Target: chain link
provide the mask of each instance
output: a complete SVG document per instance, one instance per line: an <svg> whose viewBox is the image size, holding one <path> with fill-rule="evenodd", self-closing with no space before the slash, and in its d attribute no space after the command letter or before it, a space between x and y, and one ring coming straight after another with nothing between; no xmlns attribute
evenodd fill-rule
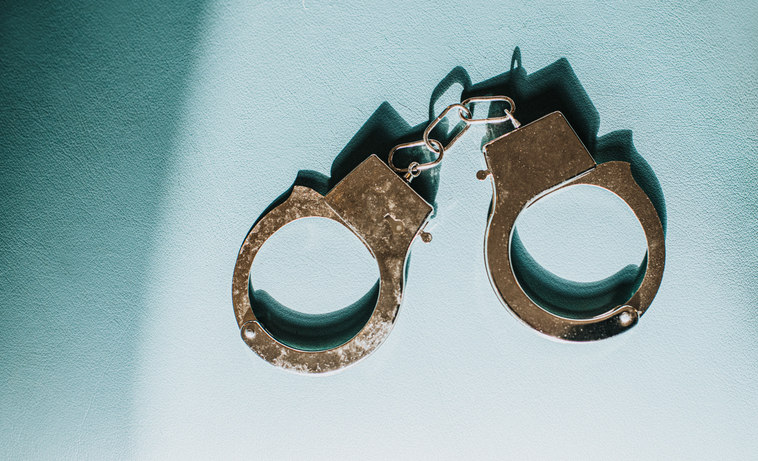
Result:
<svg viewBox="0 0 758 461"><path fill-rule="evenodd" d="M424 130L422 140L400 144L392 148L388 157L388 164L395 172L406 173L404 177L409 182L423 171L434 167L440 163L446 150L450 148L468 129L472 125L490 123L494 124L510 121L514 128L520 128L520 123L514 118L515 106L514 100L506 96L482 96L469 98L461 103L452 104L444 109ZM393 160L394 154L400 149L425 146L437 155L436 159L427 163L411 162L406 168L400 168L394 165ZM446 147L441 142L430 137L431 131L456 108L457 115L465 125L450 141ZM506 115L495 117L474 119L472 109L468 107L483 102L507 102L510 107L504 111Z"/></svg>
<svg viewBox="0 0 758 461"><path fill-rule="evenodd" d="M432 150L434 152L439 153L433 146L429 137L431 132L447 115L450 111L457 108L458 110L458 115L461 120L465 122L473 117L473 115L469 109L463 104L452 104L443 110L438 117L433 120L426 128L423 133L423 139L428 149ZM470 125L466 123L463 129L458 132L445 148L446 150L453 145L457 140L461 136L466 132Z"/></svg>

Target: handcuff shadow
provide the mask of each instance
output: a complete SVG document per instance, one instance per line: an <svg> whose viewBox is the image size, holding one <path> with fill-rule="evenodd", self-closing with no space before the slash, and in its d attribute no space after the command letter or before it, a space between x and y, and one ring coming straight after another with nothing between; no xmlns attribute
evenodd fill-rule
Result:
<svg viewBox="0 0 758 461"><path fill-rule="evenodd" d="M468 76L454 80L464 86L461 101L474 96L507 95L514 100L516 107L515 116L523 126L555 111L561 111L594 159L599 164L611 161L622 161L630 164L633 177L651 201L661 221L665 236L666 226L666 208L661 186L652 169L634 147L631 130L620 130L598 137L600 116L567 60L563 58L528 75L521 62L521 51L517 46L512 54L510 71L473 85L467 84ZM512 268L526 294L536 303L548 311L569 318L589 318L607 311L609 307L625 302L639 287L646 271L647 253L639 266L629 265L607 278L592 283L581 283L561 278L541 266L529 253L514 228L510 247ZM489 125L481 145L509 132L513 128L500 125ZM489 111L489 117L501 115L506 106L491 104Z"/></svg>
<svg viewBox="0 0 758 461"><path fill-rule="evenodd" d="M255 290L249 279L250 302L254 314L265 330L279 341L293 348L306 351L315 351L331 349L345 343L357 335L373 313L379 296L380 280L361 298L349 306L324 314L308 314L297 311L280 303L264 290ZM305 186L325 195L360 164L372 155L376 155L387 164L390 149L399 144L420 139L427 122L411 127L388 102L384 102L375 111L336 157L331 166L330 176L311 170L300 170L292 186L267 207L256 221L256 223L290 196L295 186ZM411 188L430 204L434 205L439 183L439 166L414 179L410 184ZM397 164L407 165L412 159L421 162L433 161L433 153L419 149L410 149L398 152L394 158ZM406 270L410 260L410 255L406 260Z"/></svg>
<svg viewBox="0 0 758 461"><path fill-rule="evenodd" d="M425 128L434 117L434 104L455 84L463 86L461 100L476 96L507 95L513 98L517 107L515 115L522 124L530 123L554 111L561 111L597 163L623 161L630 164L633 177L653 203L665 231L666 227L666 209L661 187L652 169L634 148L631 130L618 130L598 138L600 116L567 60L563 58L529 75L522 66L519 47L514 50L509 71L474 85L463 67L455 67L433 90L429 102L429 121L412 127L386 102L382 103L333 161L329 177L311 170L301 170L290 189L279 197L261 214L261 218L287 199L295 185L306 186L324 195L373 153L387 164L389 151L398 144L420 139ZM537 263L514 231L511 247L511 259L514 271L528 296L544 308L557 314L572 318L590 317L607 310L608 305L623 302L639 287L645 272L647 255L639 266L630 265L604 280L588 283L575 282L558 277ZM250 284L251 304L256 316L267 331L284 343L297 349L314 351L332 348L344 343L356 335L372 314L378 297L379 280L369 292L351 305L327 314L314 315L301 313L281 304L263 290L254 290ZM411 187L429 203L435 205L441 169L438 165L412 181ZM411 159L422 163L434 160L435 153L425 149L408 149L396 152L394 159L398 165L407 165ZM512 128L499 125L489 125L483 143L505 134ZM449 139L447 123L444 119L431 134L445 145ZM489 117L500 115L505 107L491 104Z"/></svg>

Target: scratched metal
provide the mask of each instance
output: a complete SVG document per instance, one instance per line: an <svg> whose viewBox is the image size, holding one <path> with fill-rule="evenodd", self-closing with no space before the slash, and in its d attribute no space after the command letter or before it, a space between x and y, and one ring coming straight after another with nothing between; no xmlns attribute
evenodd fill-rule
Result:
<svg viewBox="0 0 758 461"><path fill-rule="evenodd" d="M493 207L485 238L485 257L492 285L506 306L518 318L539 332L554 338L571 341L593 341L616 335L634 326L653 300L662 279L665 257L664 237L661 222L650 200L633 179L629 164L624 162L609 162L597 165L561 113L554 112L534 122L517 129L485 145L484 153L494 190ZM647 265L643 280L635 293L624 303L612 307L604 313L589 319L572 319L556 315L541 308L530 299L520 286L512 268L510 257L510 244L516 219L523 209L549 193L564 187L578 184L595 185L606 189L615 194L628 204L642 225L647 241Z"/></svg>
<svg viewBox="0 0 758 461"><path fill-rule="evenodd" d="M348 175L325 196L307 187L295 186L288 199L265 215L249 232L239 252L233 278L232 295L235 313L243 339L249 347L265 360L281 368L302 373L324 373L336 371L359 362L381 345L394 325L402 298L406 262L412 241L421 232L433 208L376 156L372 155ZM274 338L256 318L250 304L249 282L250 268L257 253L265 241L286 224L305 217L322 217L332 219L347 227L363 242L377 261L380 272L380 290L375 308L367 323L352 339L337 347L319 351L303 351L288 346Z"/></svg>

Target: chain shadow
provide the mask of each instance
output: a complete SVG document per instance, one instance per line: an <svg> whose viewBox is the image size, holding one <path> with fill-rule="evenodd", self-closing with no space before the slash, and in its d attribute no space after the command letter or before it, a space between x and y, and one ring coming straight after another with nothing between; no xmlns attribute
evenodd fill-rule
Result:
<svg viewBox="0 0 758 461"><path fill-rule="evenodd" d="M461 97L462 101L470 97L492 95L509 95L516 104L515 116L524 126L554 111L560 111L566 118L576 133L597 163L604 163L610 161L622 161L630 164L633 177L652 202L666 231L666 208L661 186L651 167L634 147L631 130L618 130L599 137L600 116L566 58L562 58L540 70L528 74L522 65L520 48L516 47L512 57L510 70L495 77L473 85L465 86L466 78L456 80L465 87ZM511 128L505 124L488 126L488 132L481 144L509 132ZM489 116L500 115L507 105L491 104Z"/></svg>
<svg viewBox="0 0 758 461"><path fill-rule="evenodd" d="M474 85L464 67L455 67L432 91L429 104L429 122L435 118L435 105L455 84L463 86L461 100L476 96L508 95L516 102L517 117L524 125L555 111L561 111L589 151L598 163L617 160L629 163L635 179L652 201L665 229L666 221L665 203L660 185L651 168L634 148L631 130L619 130L598 138L599 114L565 57L529 75L521 64L521 50L515 48L509 71ZM529 254L515 232L512 247L513 266L526 292L546 309L570 317L590 316L603 311L609 303L623 302L639 285L645 272L646 260L639 267L629 266L601 281L590 283L579 283L557 277L539 265ZM280 304L263 290L254 291L250 285L251 303L255 315L267 329L285 343L303 350L318 350L337 346L347 341L358 333L373 311L379 286L379 281L368 293L352 305L324 315L309 315L300 313ZM375 154L386 163L392 146L421 139L428 122L412 127L388 103L384 102L369 118L333 161L329 176L310 170L300 170L293 184L311 188L324 195L369 156ZM428 202L434 205L438 188L441 168L435 167L412 181L411 187ZM426 162L434 160L436 154L426 149L407 149L396 152L395 163L406 166L411 160ZM447 120L443 120L431 134L445 145L457 129L449 129ZM511 130L508 125L489 125L482 144ZM262 213L261 217L286 200L291 192L291 188L278 198ZM489 116L499 115L507 107L494 103L490 105Z"/></svg>

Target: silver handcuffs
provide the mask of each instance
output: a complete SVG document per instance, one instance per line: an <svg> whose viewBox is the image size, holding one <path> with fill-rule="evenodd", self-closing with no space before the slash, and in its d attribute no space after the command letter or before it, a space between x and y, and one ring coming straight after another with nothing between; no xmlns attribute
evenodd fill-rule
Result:
<svg viewBox="0 0 758 461"><path fill-rule="evenodd" d="M243 341L263 359L281 368L302 373L324 373L337 371L361 361L383 343L394 325L402 299L407 261L412 243L417 236L427 241L431 238L423 229L433 209L408 183L422 172L438 164L447 148L472 124L510 122L515 129L483 145L487 169L478 173L479 179L491 178L494 192L485 239L486 266L495 291L507 308L526 325L551 338L569 341L593 341L616 335L633 327L648 308L656 294L663 275L665 252L663 228L655 207L634 179L627 162L614 161L597 164L561 113L554 112L522 127L513 116L515 105L510 98L499 96L471 99L449 107L425 129L423 141L399 145L390 152L388 165L372 154L325 195L305 186L295 186L286 200L259 218L244 240L235 265L232 288L234 310ZM546 310L524 287L515 271L512 251L515 223L523 210L557 190L580 183L606 189L619 197L632 209L642 226L647 242L647 255L641 281L626 301L609 306L605 311L590 318L574 318ZM342 322L339 315L313 322L328 332L340 329L337 343L321 347L301 344L276 325L277 316L253 309L254 292L250 274L251 265L264 242L285 225L295 220L309 217L328 218L342 224L363 242L379 266L380 280L371 300L375 303L373 310L358 322ZM466 127L446 146L430 137L431 128L455 109ZM403 169L393 164L393 154L400 148L424 145L438 156L434 161L422 164L413 162ZM475 120L469 106L487 101L506 101L511 105L503 116Z"/></svg>

